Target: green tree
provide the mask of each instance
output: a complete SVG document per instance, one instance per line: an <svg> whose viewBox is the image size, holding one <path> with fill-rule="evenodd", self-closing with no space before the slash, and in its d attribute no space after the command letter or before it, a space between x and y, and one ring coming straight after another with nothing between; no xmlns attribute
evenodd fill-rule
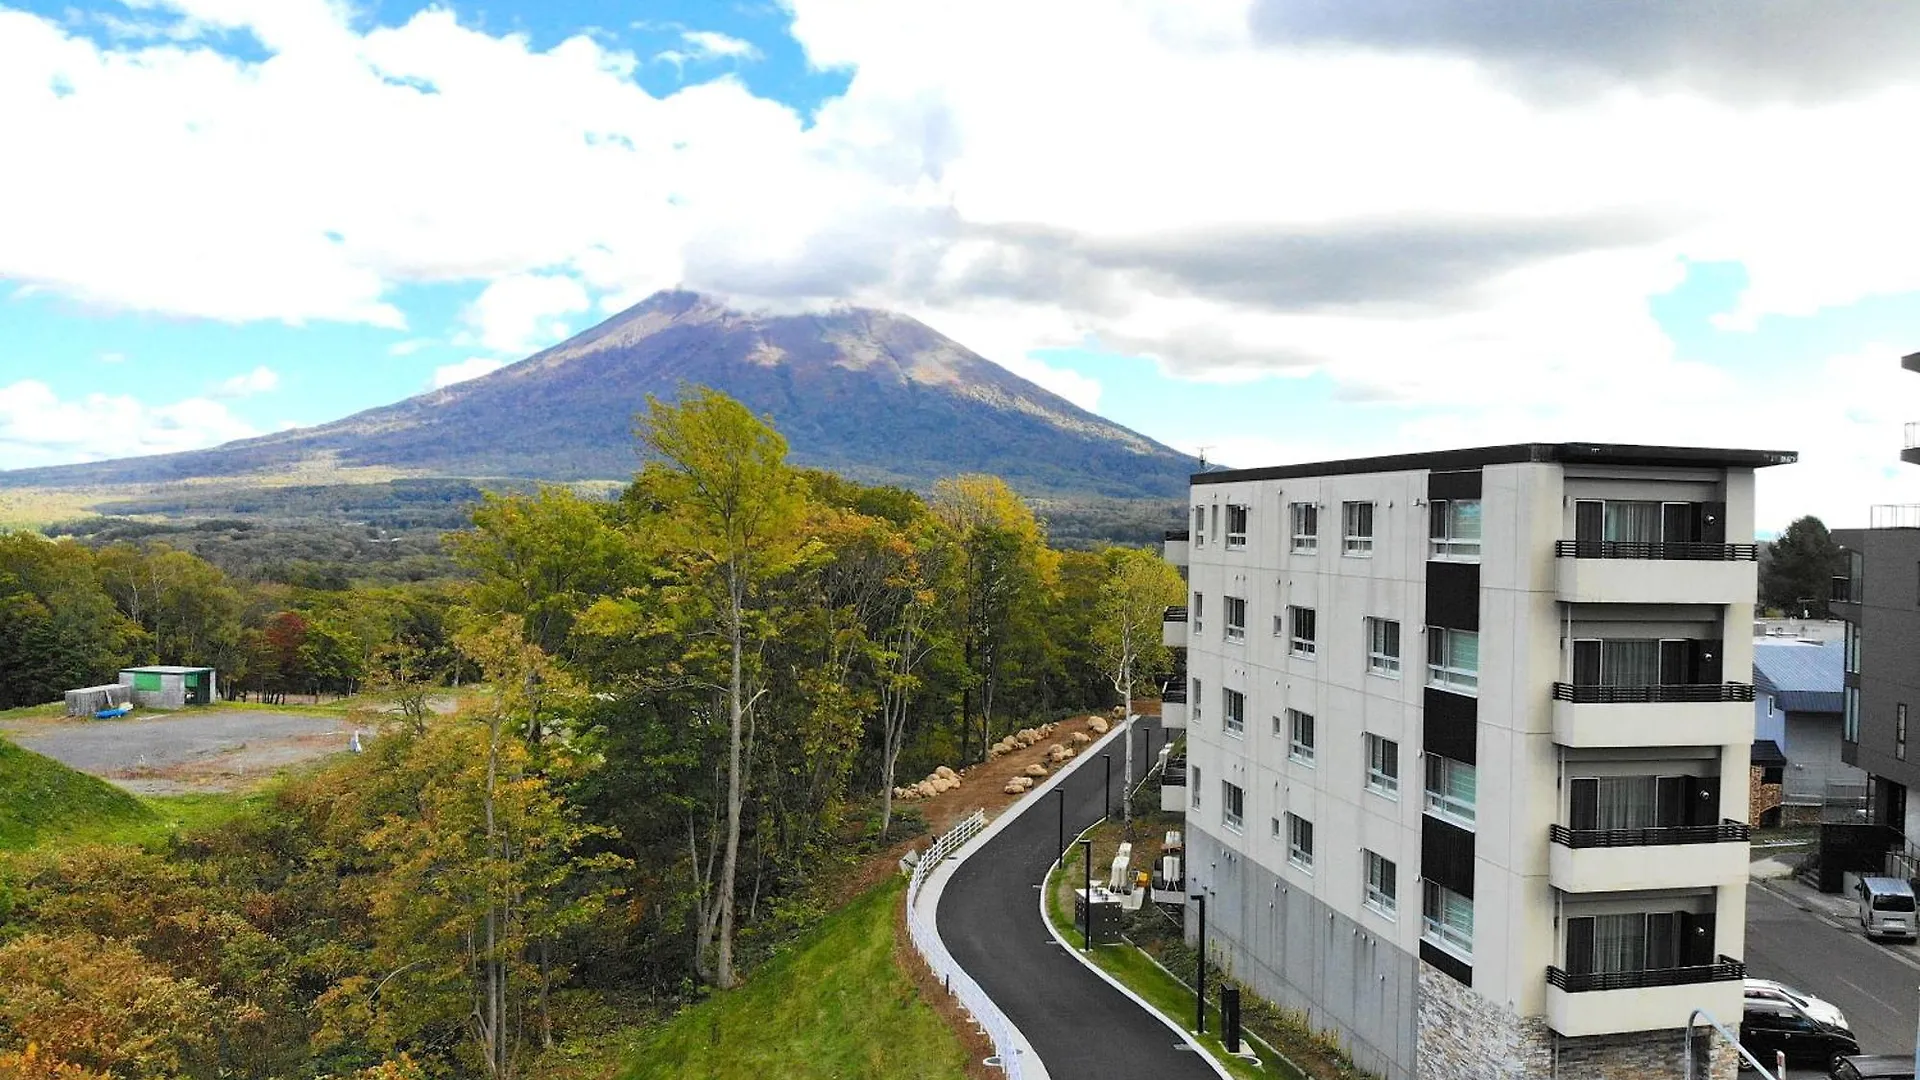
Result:
<svg viewBox="0 0 1920 1080"><path fill-rule="evenodd" d="M1178 604L1186 589L1177 569L1156 553L1146 549L1120 549L1112 552L1110 574L1102 587L1091 636L1095 654L1125 704L1123 791L1131 791L1133 772L1133 741L1130 730L1133 716L1133 686L1136 675L1146 670L1156 670L1165 663L1166 650L1160 635L1165 607ZM1127 821L1131 820L1132 798L1123 799Z"/></svg>
<svg viewBox="0 0 1920 1080"><path fill-rule="evenodd" d="M724 696L728 725L726 822L720 871L712 914L700 923L713 926L715 955L710 978L723 989L737 984L734 957L735 903L742 816L747 780L742 758L750 716L768 690L758 654L770 635L769 617L774 600L762 586L793 568L803 555L802 523L807 505L801 480L786 462L786 439L738 402L709 388L684 388L679 403L670 405L650 396L639 437L653 456L642 477L661 505L649 523L662 553L679 565L706 602L686 607L720 637L726 653ZM697 950L704 964L705 940Z"/></svg>
<svg viewBox="0 0 1920 1080"><path fill-rule="evenodd" d="M1828 618L1832 579L1843 572L1843 557L1838 544L1833 541L1826 526L1819 518L1809 515L1794 520L1781 535L1767 545L1760 576L1760 603L1764 607L1820 619Z"/></svg>

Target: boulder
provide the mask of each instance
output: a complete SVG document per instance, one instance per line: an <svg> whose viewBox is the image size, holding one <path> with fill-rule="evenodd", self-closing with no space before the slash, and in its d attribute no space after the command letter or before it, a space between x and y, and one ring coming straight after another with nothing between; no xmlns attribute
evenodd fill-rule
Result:
<svg viewBox="0 0 1920 1080"><path fill-rule="evenodd" d="M1020 782L1021 778L1015 778L1009 780L1003 788L1003 793L1014 795L1022 794L1026 789Z"/></svg>
<svg viewBox="0 0 1920 1080"><path fill-rule="evenodd" d="M1069 742L1075 746L1082 746L1092 743L1092 738L1084 732L1074 732L1069 737Z"/></svg>
<svg viewBox="0 0 1920 1080"><path fill-rule="evenodd" d="M1010 783L1018 784L1022 791L1030 790L1034 785L1034 778L1023 775L1014 777L1010 781Z"/></svg>
<svg viewBox="0 0 1920 1080"><path fill-rule="evenodd" d="M915 790L921 798L930 798L939 793L929 782L923 780L915 785Z"/></svg>
<svg viewBox="0 0 1920 1080"><path fill-rule="evenodd" d="M1050 762L1057 764L1065 761L1074 756L1074 751L1060 744L1054 744L1047 750L1047 757Z"/></svg>
<svg viewBox="0 0 1920 1080"><path fill-rule="evenodd" d="M950 779L957 779L957 774L948 766L943 765L936 768L933 775L946 777Z"/></svg>
<svg viewBox="0 0 1920 1080"><path fill-rule="evenodd" d="M1096 717L1090 720L1088 724L1088 729L1096 735L1105 735L1110 729L1109 724L1103 719Z"/></svg>
<svg viewBox="0 0 1920 1080"><path fill-rule="evenodd" d="M1120 720L1125 718L1125 705L1115 705L1111 711L1111 715L1114 720Z"/></svg>
<svg viewBox="0 0 1920 1080"><path fill-rule="evenodd" d="M1044 765L1035 763L1028 766L1025 770L1025 774L1030 777L1037 778L1042 778L1048 775L1048 771Z"/></svg>

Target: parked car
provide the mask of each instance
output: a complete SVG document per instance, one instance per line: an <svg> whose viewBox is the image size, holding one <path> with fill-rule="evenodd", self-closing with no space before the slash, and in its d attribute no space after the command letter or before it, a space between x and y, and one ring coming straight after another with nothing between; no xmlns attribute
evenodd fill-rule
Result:
<svg viewBox="0 0 1920 1080"><path fill-rule="evenodd" d="M1857 916L1867 938L1894 937L1920 941L1920 925L1916 925L1916 898L1910 883L1902 878L1876 877L1862 877L1856 887Z"/></svg>
<svg viewBox="0 0 1920 1080"><path fill-rule="evenodd" d="M1747 1052L1764 1064L1771 1065L1776 1051L1784 1053L1790 1062L1816 1062L1831 1069L1839 1057L1859 1054L1859 1045L1848 1028L1814 1019L1793 1004L1762 1001L1747 1001L1740 1029L1740 1042Z"/></svg>
<svg viewBox="0 0 1920 1080"><path fill-rule="evenodd" d="M1830 1080L1915 1080L1914 1055L1859 1055L1841 1057L1831 1064Z"/></svg>
<svg viewBox="0 0 1920 1080"><path fill-rule="evenodd" d="M1846 1028L1848 1023L1842 1011L1834 1004L1777 981L1748 977L1745 981L1745 997L1748 1002L1767 1001L1789 1003L1798 1007L1816 1020Z"/></svg>

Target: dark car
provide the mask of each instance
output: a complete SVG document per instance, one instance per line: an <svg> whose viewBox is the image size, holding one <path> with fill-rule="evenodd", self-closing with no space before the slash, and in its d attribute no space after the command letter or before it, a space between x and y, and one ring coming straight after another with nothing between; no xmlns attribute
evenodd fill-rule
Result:
<svg viewBox="0 0 1920 1080"><path fill-rule="evenodd" d="M1914 1055L1859 1055L1842 1057L1832 1063L1830 1074L1831 1080L1915 1080Z"/></svg>
<svg viewBox="0 0 1920 1080"><path fill-rule="evenodd" d="M1740 1028L1740 1042L1748 1053L1765 1065L1772 1066L1776 1052L1784 1052L1789 1062L1814 1062L1831 1067L1840 1056L1859 1054L1859 1046L1851 1032L1843 1027L1817 1020L1789 1004L1760 1001L1748 1001Z"/></svg>

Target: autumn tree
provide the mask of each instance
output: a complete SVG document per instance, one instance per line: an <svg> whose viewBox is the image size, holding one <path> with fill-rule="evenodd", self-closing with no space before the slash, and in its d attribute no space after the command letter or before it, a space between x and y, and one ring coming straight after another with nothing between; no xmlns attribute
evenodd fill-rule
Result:
<svg viewBox="0 0 1920 1080"><path fill-rule="evenodd" d="M728 724L726 822L720 871L711 918L715 954L710 976L716 985L729 988L737 983L734 959L735 898L742 816L747 780L742 757L753 712L768 688L756 654L767 639L770 602L762 586L792 567L802 556L803 540L799 528L807 506L799 478L786 463L786 440L737 401L707 388L685 388L677 405L651 398L639 434L652 457L642 478L659 501L659 512L648 521L661 553L680 567L705 603L688 606L721 641L725 654L724 700Z"/></svg>
<svg viewBox="0 0 1920 1080"><path fill-rule="evenodd" d="M1133 772L1133 683L1138 672L1157 669L1164 661L1166 650L1160 635L1165 607L1178 604L1184 593L1184 583L1176 569L1158 554L1148 549L1117 549L1110 553L1110 572L1101 589L1091 636L1094 653L1123 700L1126 718L1122 737L1125 742L1122 791L1131 791ZM1127 821L1131 821L1132 799L1122 799Z"/></svg>

